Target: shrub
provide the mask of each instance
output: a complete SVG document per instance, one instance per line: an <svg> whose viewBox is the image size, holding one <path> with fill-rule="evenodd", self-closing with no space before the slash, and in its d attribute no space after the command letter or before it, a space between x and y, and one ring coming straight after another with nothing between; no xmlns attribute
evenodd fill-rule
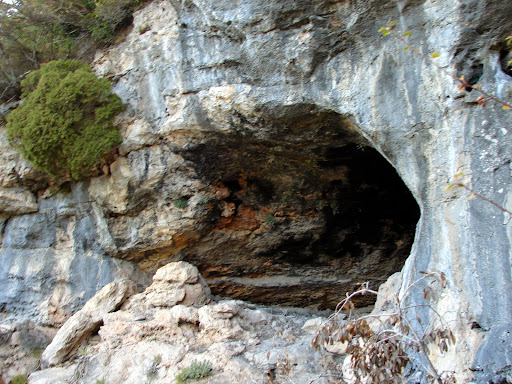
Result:
<svg viewBox="0 0 512 384"><path fill-rule="evenodd" d="M0 1L0 102L18 98L20 94L20 82L26 73L40 67L41 63L62 59L77 59L90 60L98 47L108 45L114 42L116 33L133 22L132 13L148 0L24 0L22 1Z"/></svg>
<svg viewBox="0 0 512 384"><path fill-rule="evenodd" d="M210 202L211 198L209 196L205 195L201 195L201 196L198 201L198 204L208 204Z"/></svg>
<svg viewBox="0 0 512 384"><path fill-rule="evenodd" d="M396 384L410 381L404 376L424 376L426 383L445 384L455 384L454 372L441 372L435 367L430 355L431 348L438 348L441 353L447 352L450 345L455 344L455 338L450 328L443 318L430 304L440 289L446 288L447 280L443 272L420 272L424 275L407 287L403 296L396 295L390 301L393 307L390 311L367 315L360 315L354 310L353 297L369 294L379 295L379 293L368 288L369 284L365 282L359 290L349 295L339 303L335 311L318 331L311 343L312 347L320 349L335 343L346 343L346 350L356 383L365 383ZM420 284L424 285L422 292L425 303L418 305L407 305L406 296L416 288L420 289ZM429 311L431 325L425 328L416 312L419 307ZM340 320L340 315L345 309L349 312L347 321Z"/></svg>
<svg viewBox="0 0 512 384"><path fill-rule="evenodd" d="M130 22L133 11L143 5L144 0L96 0L94 12L90 16L92 26L90 27L92 35L94 38L106 44L112 44L114 35L117 30Z"/></svg>
<svg viewBox="0 0 512 384"><path fill-rule="evenodd" d="M119 130L112 123L113 119L122 109L122 103L118 96L111 93L111 86L107 79L99 79L87 64L73 60L61 60L43 64L40 69L30 73L22 83L24 102L7 116L7 136L11 145L19 149L24 157L38 169L42 170L53 176L60 176L68 174L74 179L79 179L105 156L111 148L120 144L122 140Z"/></svg>
<svg viewBox="0 0 512 384"><path fill-rule="evenodd" d="M211 373L212 369L212 364L208 361L203 361L201 362L193 361L190 366L185 368L178 374L177 379L178 383L182 383L190 379L196 380L208 377Z"/></svg>
<svg viewBox="0 0 512 384"><path fill-rule="evenodd" d="M265 223L272 228L275 226L275 220L274 216L270 215L266 215L268 216L265 216Z"/></svg>
<svg viewBox="0 0 512 384"><path fill-rule="evenodd" d="M14 376L11 380L12 384L26 384L27 382L27 377L23 375L16 375L18 376Z"/></svg>
<svg viewBox="0 0 512 384"><path fill-rule="evenodd" d="M188 205L188 199L185 197L180 197L172 200L172 204L177 208L181 209L185 209Z"/></svg>

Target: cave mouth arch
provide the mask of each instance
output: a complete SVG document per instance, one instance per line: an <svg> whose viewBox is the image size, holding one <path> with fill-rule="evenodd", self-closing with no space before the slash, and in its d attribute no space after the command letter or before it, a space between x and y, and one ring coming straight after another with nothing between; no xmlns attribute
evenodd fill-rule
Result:
<svg viewBox="0 0 512 384"><path fill-rule="evenodd" d="M299 105L266 111L264 120L246 122L237 119L229 134L210 134L199 144L183 153L184 158L191 163L199 177L218 190L219 198L209 204L208 219L210 223L198 242L183 251L182 258L197 265L214 294L263 304L333 309L347 292L352 292L364 281L376 288L392 274L401 270L410 252L420 214L416 201L393 167L362 135L348 117L310 105ZM373 304L374 297L363 297L357 304L364 306Z"/></svg>

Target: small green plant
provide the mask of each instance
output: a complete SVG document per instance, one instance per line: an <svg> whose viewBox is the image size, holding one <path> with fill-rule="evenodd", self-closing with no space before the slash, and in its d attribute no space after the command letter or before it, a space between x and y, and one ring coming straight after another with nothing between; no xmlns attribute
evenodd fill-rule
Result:
<svg viewBox="0 0 512 384"><path fill-rule="evenodd" d="M152 364L147 373L147 377L149 382L153 381L156 377L158 373L158 366L161 364L162 360L162 356L159 354L154 357Z"/></svg>
<svg viewBox="0 0 512 384"><path fill-rule="evenodd" d="M40 348L35 348L37 349L33 349L31 353L33 357L39 359L41 357L43 350Z"/></svg>
<svg viewBox="0 0 512 384"><path fill-rule="evenodd" d="M201 195L201 196L198 201L198 204L206 204L210 202L211 198L209 196L205 195Z"/></svg>
<svg viewBox="0 0 512 384"><path fill-rule="evenodd" d="M512 44L512 34L506 37L506 44L507 46L511 46ZM512 66L512 59L507 62L507 66Z"/></svg>
<svg viewBox="0 0 512 384"><path fill-rule="evenodd" d="M176 379L177 379L178 383L182 383L190 379L195 380L205 378L211 375L212 370L212 366L210 362L205 360L206 361L199 362L195 360L190 365L190 366L185 368L181 370Z"/></svg>
<svg viewBox="0 0 512 384"><path fill-rule="evenodd" d="M149 382L153 381L155 379L158 372L158 368L154 363L150 369L147 374L147 378Z"/></svg>
<svg viewBox="0 0 512 384"><path fill-rule="evenodd" d="M61 177L68 174L74 179L80 179L114 147L120 144L122 140L119 130L113 126L113 119L123 108L120 98L111 92L111 85L107 79L99 79L88 64L74 60L59 60L43 64L39 70L32 71L22 82L24 102L7 116L6 134L10 144L21 151L23 157L37 168L55 177Z"/></svg>
<svg viewBox="0 0 512 384"><path fill-rule="evenodd" d="M78 350L79 355L82 356L87 356L88 352L87 347L80 347Z"/></svg>
<svg viewBox="0 0 512 384"><path fill-rule="evenodd" d="M96 384L105 384L105 379L100 379L102 380L96 380Z"/></svg>
<svg viewBox="0 0 512 384"><path fill-rule="evenodd" d="M318 210L320 211L324 209L328 204L326 201L322 200L318 200L316 205L317 209Z"/></svg>
<svg viewBox="0 0 512 384"><path fill-rule="evenodd" d="M333 215L336 215L340 213L340 208L338 204L339 203L335 201L331 201L329 204L330 207Z"/></svg>
<svg viewBox="0 0 512 384"><path fill-rule="evenodd" d="M150 30L151 30L151 26L147 24L140 26L138 31L141 35L145 33Z"/></svg>
<svg viewBox="0 0 512 384"><path fill-rule="evenodd" d="M275 217L271 215L266 215L264 221L265 219L265 223L272 228L275 226Z"/></svg>
<svg viewBox="0 0 512 384"><path fill-rule="evenodd" d="M284 191L281 197L281 202L284 204L288 203L291 199L293 195L292 191L290 190Z"/></svg>
<svg viewBox="0 0 512 384"><path fill-rule="evenodd" d="M188 205L188 199L184 197L180 197L172 200L172 204L177 208L181 209L185 209Z"/></svg>
<svg viewBox="0 0 512 384"><path fill-rule="evenodd" d="M27 382L27 377L24 375L16 375L18 376L14 376L11 380L12 384L26 384Z"/></svg>

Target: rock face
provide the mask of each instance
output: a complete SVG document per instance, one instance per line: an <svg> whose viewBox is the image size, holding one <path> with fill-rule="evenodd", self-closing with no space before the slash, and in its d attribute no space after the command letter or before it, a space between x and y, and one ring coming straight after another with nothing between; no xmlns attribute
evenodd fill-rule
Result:
<svg viewBox="0 0 512 384"><path fill-rule="evenodd" d="M446 274L450 287L433 305L454 328L458 342L447 357L438 361L443 369L456 371L460 382L497 382L507 379L511 350L512 281L510 259L510 216L482 199L468 199L465 189L444 190L453 175L463 172L461 181L501 206L511 210L510 112L488 101L487 109L478 108L477 92L460 93L456 81L425 59L404 51L399 40L379 36L378 29L395 19L397 31L413 31L409 39L422 53L441 52L435 64L456 77L462 75L505 100L512 96L512 79L501 67L509 52L504 40L512 28L512 3L477 0L471 2L403 1L250 0L241 4L228 0L154 1L135 15L133 29L124 42L96 58L97 73L110 77L128 109L119 117L124 139L118 156L102 176L69 186L69 192L45 193L45 181L16 158L3 155L7 165L2 165L2 199L0 274L2 308L13 316L60 323L104 285L119 275L130 275L147 284L147 274L170 261L187 260L197 265L214 293L261 302L329 307L364 280L377 285L402 268L402 291L425 270L440 270ZM424 304L419 291L412 304ZM418 314L428 320L428 309Z"/></svg>
<svg viewBox="0 0 512 384"><path fill-rule="evenodd" d="M56 333L55 327L44 327L32 322L25 322L14 325L12 324L4 324L0 325L0 367L1 377L5 383L9 383L9 379L17 375L29 373L40 368L40 359L42 351L49 345Z"/></svg>
<svg viewBox="0 0 512 384"><path fill-rule="evenodd" d="M108 229L116 246L112 256L136 262L142 269L150 271L169 260L182 259L196 264L215 294L259 302L332 308L339 302L339 292L351 291L359 281L370 280L377 286L400 268L409 254L419 213L416 203L391 166L372 146L350 116L314 100L319 94L307 95L296 88L304 68L283 68L282 83L276 83L262 63L260 74L254 65L275 50L278 30L265 22L243 17L228 28L239 36L224 35L191 8L156 2L138 16L133 31L121 45L95 61L98 72L116 81L115 89L129 107L121 121L127 137L120 149L121 158L112 165L112 176L94 179L89 190L93 199L102 203L108 214ZM293 57L305 48L304 65L312 70L321 63L308 63L316 54L310 49L331 39L328 24L316 20L306 27L281 31ZM218 42L235 59L228 59L215 47ZM309 19L313 15L299 13L284 23L293 23L294 17ZM311 47L295 48L296 42L306 39ZM215 75L226 63L224 75ZM322 12L335 12L328 4ZM204 57L198 51L211 52Z"/></svg>
<svg viewBox="0 0 512 384"><path fill-rule="evenodd" d="M129 278L145 288L152 279L133 264L106 256L112 245L111 237L103 230L106 226L101 208L88 197L87 183L75 185L70 189L64 185L58 190L54 187L44 191L49 182L47 177L36 171L7 145L4 130L0 129L0 290L0 308L6 316L5 320L14 319L18 321L30 320L42 324L60 326L102 287L116 279Z"/></svg>

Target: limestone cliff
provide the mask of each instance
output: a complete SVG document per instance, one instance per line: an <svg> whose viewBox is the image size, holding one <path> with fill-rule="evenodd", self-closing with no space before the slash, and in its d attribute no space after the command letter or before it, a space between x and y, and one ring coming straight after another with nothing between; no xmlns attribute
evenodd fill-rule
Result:
<svg viewBox="0 0 512 384"><path fill-rule="evenodd" d="M328 308L364 280L378 286L393 273L402 269L402 290L416 280L420 271L437 270L445 272L450 286L434 305L456 332L457 344L439 363L445 370L455 370L461 382L510 381L512 293L510 254L511 229L508 215L481 199L469 199L463 189L444 190L453 175L463 171L463 183L510 210L511 154L510 113L491 103L484 109L478 106L476 92L460 93L454 80L427 61L406 51L398 40L379 36L378 29L394 20L398 31L413 31L409 41L423 53L441 52L435 63L448 72L481 83L484 89L510 101L512 94L512 79L501 67L508 52L504 38L512 30L512 4L502 1L371 1L283 0L234 2L229 0L155 0L136 13L132 29L123 42L95 58L97 73L110 78L127 108L119 118L124 140L114 161L99 177L54 188L2 144L0 284L0 302L7 320L30 320L45 324L60 324L106 284L122 276L145 286L157 268L171 261L185 260L197 265L214 294L263 303ZM428 312L417 311L428 322ZM413 302L422 304L420 293Z"/></svg>

